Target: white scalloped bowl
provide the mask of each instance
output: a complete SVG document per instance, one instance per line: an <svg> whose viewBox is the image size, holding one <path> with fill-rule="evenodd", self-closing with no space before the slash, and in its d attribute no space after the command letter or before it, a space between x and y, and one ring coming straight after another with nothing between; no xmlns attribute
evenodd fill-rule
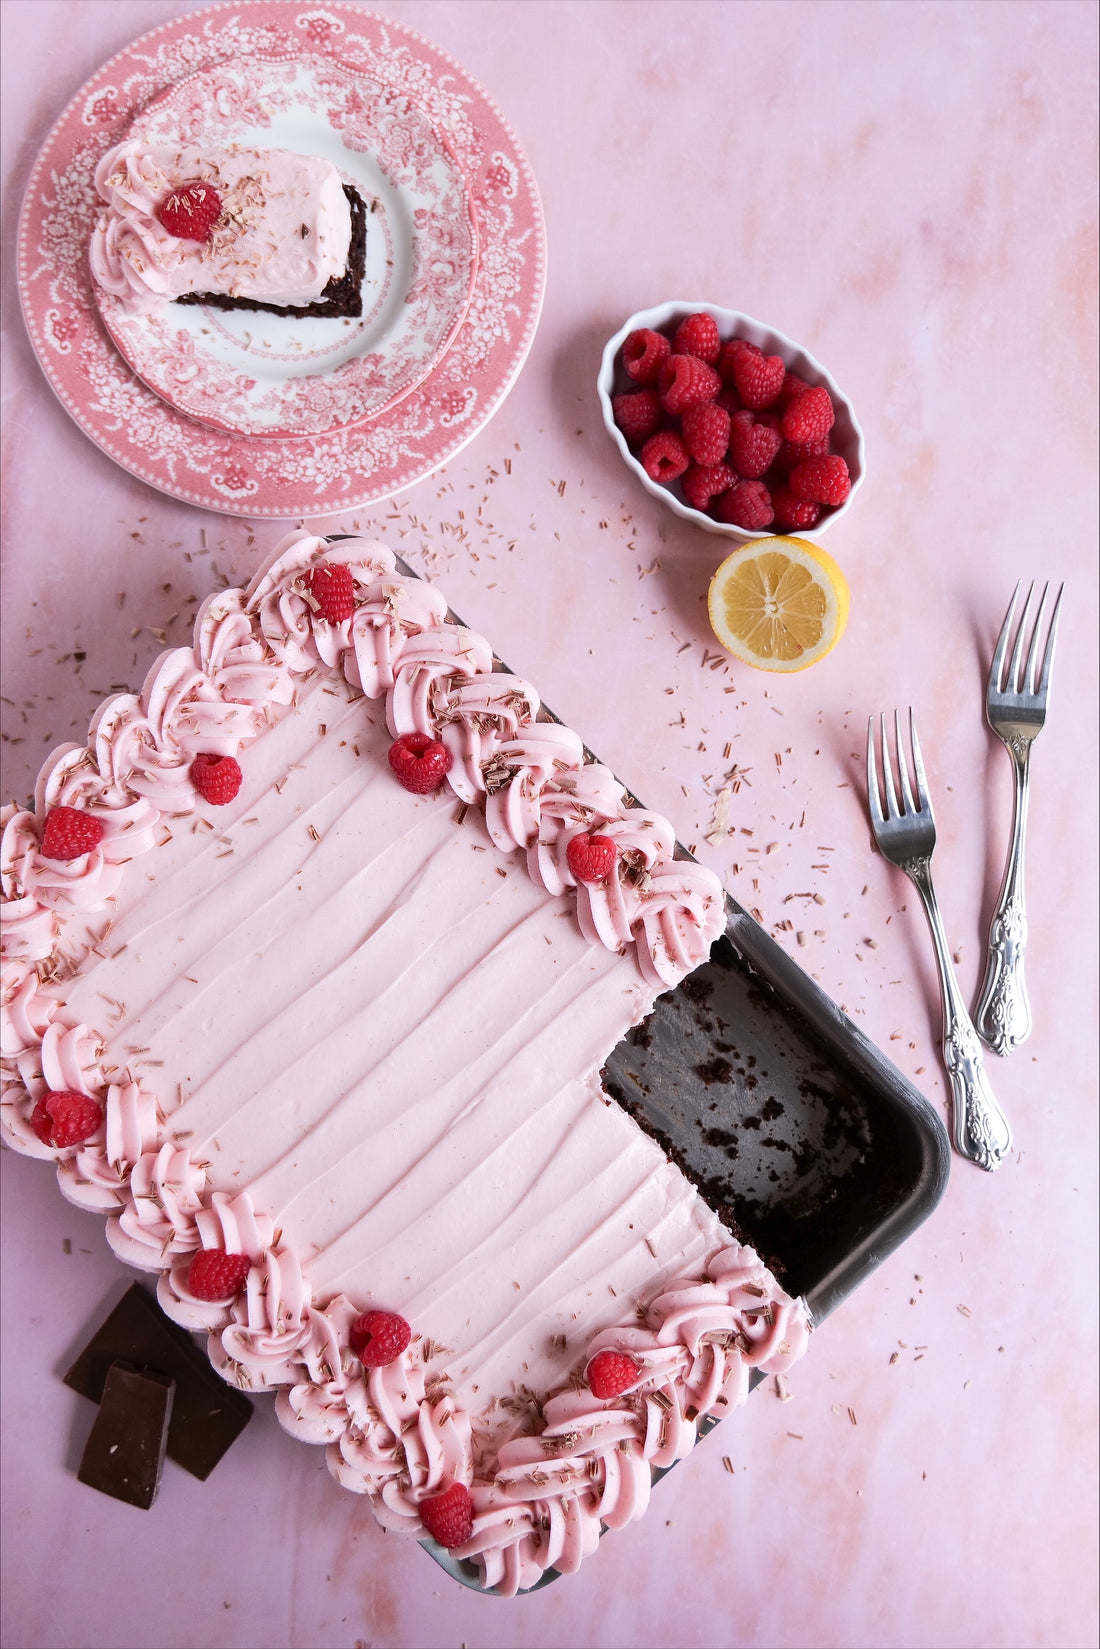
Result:
<svg viewBox="0 0 1100 1649"><path fill-rule="evenodd" d="M628 334L641 327L670 334L685 316L704 311L713 317L724 342L734 337L745 338L767 354L780 354L786 365L813 386L822 385L828 390L835 410L835 422L830 436L831 450L844 458L851 478L851 490L844 504L825 511L814 528L797 528L798 537L815 538L847 515L865 475L864 437L851 405L826 369L796 341L743 313L704 302L672 301L635 313L605 345L597 385L603 419L627 466L647 490L678 515L697 526L740 543L775 536L775 529L751 530L723 523L687 504L678 483L665 484L653 481L647 474L614 421L611 397L623 390L641 387L628 377L618 358Z"/></svg>

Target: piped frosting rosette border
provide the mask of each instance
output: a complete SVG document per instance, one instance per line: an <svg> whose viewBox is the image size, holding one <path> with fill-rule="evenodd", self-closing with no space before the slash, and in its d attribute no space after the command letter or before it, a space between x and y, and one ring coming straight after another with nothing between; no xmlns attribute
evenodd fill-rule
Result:
<svg viewBox="0 0 1100 1649"><path fill-rule="evenodd" d="M341 1484L368 1495L383 1526L423 1535L418 1501L458 1481L470 1487L474 1511L472 1538L455 1555L476 1559L486 1585L508 1593L532 1584L546 1568L574 1569L604 1526L617 1527L644 1511L652 1468L669 1464L692 1445L700 1418L724 1413L744 1399L750 1366L779 1373L804 1350L809 1321L750 1250L734 1244L712 1255L705 1276L667 1288L636 1321L602 1334L587 1356L613 1345L639 1361L637 1385L610 1405L597 1401L581 1379L547 1400L540 1433L504 1444L493 1481L474 1481L471 1422L428 1369L421 1336L388 1368L364 1370L348 1346L355 1306L342 1298L317 1305L296 1257L248 1195L218 1192L173 1127L165 1097L103 1064L105 1037L67 1015L62 988L88 951L105 945L125 864L154 849L174 822L202 805L188 773L196 754L237 755L310 677L337 672L370 699L384 698L392 735L422 732L447 744L453 763L446 782L462 804L483 806L488 833L503 852L523 850L531 876L554 895L575 889L579 924L590 941L633 954L648 983L666 989L704 959L724 924L723 890L709 870L677 857L668 821L630 805L609 770L587 761L577 734L545 718L533 687L497 667L485 640L452 620L436 587L400 574L387 547L353 538L332 544L298 529L285 537L248 589L217 592L199 609L193 646L161 654L139 693L115 696L99 707L86 746L64 745L46 760L29 809L5 808L1 846L3 950L1 1134L21 1153L55 1159L65 1197L105 1216L109 1243L128 1264L159 1274L158 1298L175 1321L208 1334L211 1359L225 1377L249 1389L279 1388L278 1413L288 1432L328 1446L330 1467ZM83 1144L60 1151L42 1143L29 1119L44 1093L85 1094L99 1105L103 1123ZM194 1298L188 1287L189 1262L200 1247L248 1255L245 1286L228 1306ZM49 859L40 851L46 816L59 805L86 811L103 826L98 846L70 862ZM576 884L566 857L571 836L596 829L616 842L618 872L597 884ZM349 567L357 590L354 614L336 625L321 618L307 575L325 562Z"/></svg>

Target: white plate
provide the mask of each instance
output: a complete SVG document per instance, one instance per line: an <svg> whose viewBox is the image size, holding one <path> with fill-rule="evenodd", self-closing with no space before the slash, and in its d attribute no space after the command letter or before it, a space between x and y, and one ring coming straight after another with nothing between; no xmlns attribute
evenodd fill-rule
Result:
<svg viewBox="0 0 1100 1649"><path fill-rule="evenodd" d="M362 316L355 318L298 317L167 303L144 315L128 314L119 299L94 286L100 314L117 348L139 377L169 404L212 428L275 438L321 435L379 416L424 379L452 342L469 303L477 265L477 234L470 196L456 159L422 110L403 91L307 56L287 63L242 58L189 76L143 110L128 136L215 150L234 144L256 148L280 148L329 159L368 206Z"/></svg>

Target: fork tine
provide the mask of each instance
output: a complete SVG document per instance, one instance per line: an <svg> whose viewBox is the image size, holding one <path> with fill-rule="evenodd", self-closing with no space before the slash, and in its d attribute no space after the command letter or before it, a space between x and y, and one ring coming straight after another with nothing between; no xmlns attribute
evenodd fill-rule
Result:
<svg viewBox="0 0 1100 1649"><path fill-rule="evenodd" d="M1003 690L1017 694L1024 690L1024 683L1021 671L1025 635L1028 630L1035 585L1034 580L1029 587L1026 600L1023 607L1012 651L1008 672L1008 677Z"/></svg>
<svg viewBox="0 0 1100 1649"><path fill-rule="evenodd" d="M910 814L914 814L920 810L915 802L910 784L908 759L902 737L900 713L896 709L894 714L895 728L895 737L899 774L905 809ZM915 738L915 726L911 707L908 712L911 738Z"/></svg>
<svg viewBox="0 0 1100 1649"><path fill-rule="evenodd" d="M873 826L877 826L885 822L880 797L876 761L874 727L874 717L870 716L868 721L867 744L867 783L868 799Z"/></svg>
<svg viewBox="0 0 1100 1649"><path fill-rule="evenodd" d="M1064 585L1059 584L1051 615L1049 628L1037 686L1033 689L1044 701L1048 692L1061 602ZM1047 593L1044 589L1044 601Z"/></svg>
<svg viewBox="0 0 1100 1649"><path fill-rule="evenodd" d="M1003 676L1005 656L1013 619L1022 584L1022 580L1017 582L1013 595L1009 605L999 634L989 672L989 684L999 692L1003 687Z"/></svg>
<svg viewBox="0 0 1100 1649"><path fill-rule="evenodd" d="M919 810L931 813L930 795L913 713L910 709L910 728Z"/></svg>
<svg viewBox="0 0 1100 1649"><path fill-rule="evenodd" d="M893 770L889 749L886 714L884 712L881 717L883 768L883 777L888 816L892 819L900 818L900 813L893 781Z"/></svg>

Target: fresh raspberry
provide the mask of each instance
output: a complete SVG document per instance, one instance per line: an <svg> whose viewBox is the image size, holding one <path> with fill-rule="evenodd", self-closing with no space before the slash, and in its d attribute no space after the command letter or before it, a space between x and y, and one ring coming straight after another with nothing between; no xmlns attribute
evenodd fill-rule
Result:
<svg viewBox="0 0 1100 1649"><path fill-rule="evenodd" d="M662 411L658 392L650 387L635 391L621 393L612 397L612 408L616 424L630 444L640 444L661 427Z"/></svg>
<svg viewBox="0 0 1100 1649"><path fill-rule="evenodd" d="M796 497L833 506L841 504L847 499L851 489L850 475L845 460L838 455L828 454L824 456L809 459L796 466L790 474L789 487Z"/></svg>
<svg viewBox="0 0 1100 1649"><path fill-rule="evenodd" d="M761 480L742 480L721 496L716 507L717 518L727 524L735 525L748 530L761 530L773 522L774 514L769 490Z"/></svg>
<svg viewBox="0 0 1100 1649"><path fill-rule="evenodd" d="M447 746L423 733L414 732L400 736L391 746L388 755L390 767L404 788L415 794L431 794L439 789L452 765L452 755Z"/></svg>
<svg viewBox="0 0 1100 1649"><path fill-rule="evenodd" d="M782 438L778 430L762 420L758 421L752 411L744 410L734 415L731 424L729 452L733 466L744 479L761 478L771 465L782 445Z"/></svg>
<svg viewBox="0 0 1100 1649"><path fill-rule="evenodd" d="M797 499L788 486L780 485L771 489L771 496L774 513L774 524L781 531L813 528L821 516L821 506L814 501Z"/></svg>
<svg viewBox="0 0 1100 1649"><path fill-rule="evenodd" d="M615 845L612 839L603 834L579 834L569 840L566 856L570 871L578 882L593 884L604 880L614 872L617 857Z"/></svg>
<svg viewBox="0 0 1100 1649"><path fill-rule="evenodd" d="M460 1546L468 1540L472 1531L473 1505L469 1491L464 1484L457 1482L444 1492L421 1500L417 1508L426 1531L442 1546L449 1549Z"/></svg>
<svg viewBox="0 0 1100 1649"><path fill-rule="evenodd" d="M784 440L777 456L775 463L776 471L787 474L795 467L808 459L824 456L829 450L828 436L818 441L798 443Z"/></svg>
<svg viewBox="0 0 1100 1649"><path fill-rule="evenodd" d="M756 410L766 408L776 401L783 386L786 370L782 358L777 355L768 356L742 349L733 360L731 367L732 382L745 407Z"/></svg>
<svg viewBox="0 0 1100 1649"><path fill-rule="evenodd" d="M782 411L794 401L809 390L810 385L798 375L788 370L785 374L784 381L779 395L775 404L778 410Z"/></svg>
<svg viewBox="0 0 1100 1649"><path fill-rule="evenodd" d="M671 348L673 353L695 356L712 366L717 363L722 348L717 324L707 312L698 312L687 317L679 324L673 336Z"/></svg>
<svg viewBox="0 0 1100 1649"><path fill-rule="evenodd" d="M308 574L305 582L313 599L318 605L317 616L332 624L338 624L353 616L355 609L355 583L349 566L341 563L324 563L313 568Z"/></svg>
<svg viewBox="0 0 1100 1649"><path fill-rule="evenodd" d="M157 215L162 225L176 238L202 242L208 241L222 210L222 199L210 184L196 181L184 184L172 190L158 206Z"/></svg>
<svg viewBox="0 0 1100 1649"><path fill-rule="evenodd" d="M731 386L724 384L713 403L729 413L731 417L736 412L741 409L741 402L735 391Z"/></svg>
<svg viewBox="0 0 1100 1649"><path fill-rule="evenodd" d="M105 827L99 819L77 808L61 805L49 809L46 816L40 851L45 858L61 861L70 861L94 850L104 838Z"/></svg>
<svg viewBox="0 0 1100 1649"><path fill-rule="evenodd" d="M654 481L666 483L676 479L684 473L690 462L690 456L682 438L670 429L652 435L642 447L638 458L647 475Z"/></svg>
<svg viewBox="0 0 1100 1649"><path fill-rule="evenodd" d="M351 1349L365 1367L379 1368L393 1363L409 1345L411 1338L411 1327L400 1315L374 1308L359 1315L350 1327L349 1338Z"/></svg>
<svg viewBox="0 0 1100 1649"><path fill-rule="evenodd" d="M212 1248L198 1250L193 1257L189 1270L187 1286L192 1296L199 1300L210 1302L227 1301L239 1292L247 1277L252 1262L247 1255Z"/></svg>
<svg viewBox="0 0 1100 1649"><path fill-rule="evenodd" d="M104 1114L96 1102L84 1094L72 1091L50 1091L37 1101L30 1119L31 1128L41 1142L55 1149L64 1149L86 1142L100 1128Z"/></svg>
<svg viewBox="0 0 1100 1649"><path fill-rule="evenodd" d="M721 387L721 381L716 371L697 357L688 355L669 355L660 368L658 383L663 407L670 413L681 414L689 408L714 399Z"/></svg>
<svg viewBox="0 0 1100 1649"><path fill-rule="evenodd" d="M636 1383L642 1371L640 1364L627 1354L610 1350L605 1350L598 1353L587 1365L586 1376L592 1394L601 1401L613 1400Z"/></svg>
<svg viewBox="0 0 1100 1649"><path fill-rule="evenodd" d="M744 339L735 338L723 343L718 363L718 369L723 382L729 386L734 384L733 372L734 364L743 350L755 356L762 353L757 346Z"/></svg>
<svg viewBox="0 0 1100 1649"><path fill-rule="evenodd" d="M661 364L670 354L670 342L664 335L648 329L637 329L629 334L622 347L622 363L629 377L639 384L651 384L656 382Z"/></svg>
<svg viewBox="0 0 1100 1649"><path fill-rule="evenodd" d="M785 439L797 443L815 442L827 437L835 419L835 412L828 391L822 386L816 386L797 396L793 402L789 403L783 415L782 428Z"/></svg>
<svg viewBox="0 0 1100 1649"><path fill-rule="evenodd" d="M738 481L739 477L731 467L723 462L707 466L692 465L682 478L681 485L685 499L692 508L702 512L706 511L711 501L726 491Z"/></svg>
<svg viewBox="0 0 1100 1649"><path fill-rule="evenodd" d="M730 429L730 413L715 402L706 402L698 406L688 408L683 414L681 423L682 437L693 460L700 465L718 464L725 456L729 445Z"/></svg>
<svg viewBox="0 0 1100 1649"><path fill-rule="evenodd" d="M242 769L234 757L200 754L193 759L190 770L191 780L202 799L210 805L215 806L227 805L238 795L243 779Z"/></svg>

